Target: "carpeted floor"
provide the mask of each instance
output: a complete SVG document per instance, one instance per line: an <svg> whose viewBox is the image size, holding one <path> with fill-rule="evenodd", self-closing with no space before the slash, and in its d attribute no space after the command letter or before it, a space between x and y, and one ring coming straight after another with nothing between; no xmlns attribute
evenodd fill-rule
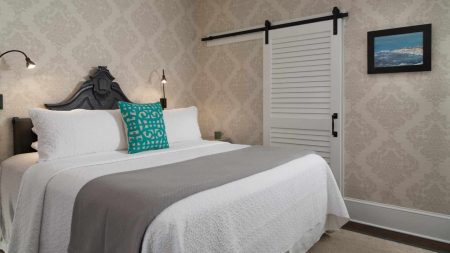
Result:
<svg viewBox="0 0 450 253"><path fill-rule="evenodd" d="M342 229L330 234L325 234L316 245L315 244L307 253L430 253L430 251L395 242L374 237Z"/></svg>

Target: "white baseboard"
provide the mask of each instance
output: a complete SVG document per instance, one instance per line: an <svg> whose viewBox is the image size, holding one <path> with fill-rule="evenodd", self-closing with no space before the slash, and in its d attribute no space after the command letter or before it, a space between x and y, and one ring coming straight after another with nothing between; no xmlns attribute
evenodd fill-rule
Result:
<svg viewBox="0 0 450 253"><path fill-rule="evenodd" d="M446 243L450 243L450 215L441 214L395 206L350 198L344 198L352 221L372 226L421 237Z"/></svg>

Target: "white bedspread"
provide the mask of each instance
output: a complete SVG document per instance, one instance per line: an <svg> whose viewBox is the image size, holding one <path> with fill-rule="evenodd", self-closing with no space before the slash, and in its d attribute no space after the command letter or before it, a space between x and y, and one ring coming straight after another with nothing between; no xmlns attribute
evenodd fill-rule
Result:
<svg viewBox="0 0 450 253"><path fill-rule="evenodd" d="M16 155L5 160L1 163L0 170L0 196L1 202L0 217L1 221L0 238L0 249L6 249L7 245L6 245L9 240L12 227L12 223L16 206L20 186L23 175L27 169L37 162L39 158L37 152L33 153L29 153Z"/></svg>
<svg viewBox="0 0 450 253"><path fill-rule="evenodd" d="M348 220L348 213L328 165L323 159L316 155L309 155L268 171L193 195L172 205L161 213L152 223L146 232L142 252L285 252L289 250L304 251L317 241L323 231L336 229ZM81 187L89 181L102 175L163 165L207 155L239 149L247 146L216 142L201 141L193 143L183 143L175 145L169 149L130 155L120 152L113 152L36 164L24 174L18 201L8 253L36 252L65 252L69 241L72 210L76 196Z"/></svg>

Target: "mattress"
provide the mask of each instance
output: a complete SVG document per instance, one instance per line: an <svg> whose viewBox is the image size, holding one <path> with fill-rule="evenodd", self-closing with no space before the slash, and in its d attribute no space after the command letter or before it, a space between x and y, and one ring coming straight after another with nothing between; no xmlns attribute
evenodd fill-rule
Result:
<svg viewBox="0 0 450 253"><path fill-rule="evenodd" d="M348 213L330 169L324 160L318 155L308 155L272 169L225 185L201 192L179 201L165 209L148 227L143 241L142 252L211 252L211 247L221 252L304 252L318 240L323 232L337 229L348 220ZM183 161L203 156L244 148L248 146L209 141L195 141L175 144L168 149L129 155L124 152L110 152L37 163L27 170L22 167L22 184L19 196L17 198L17 178L15 187L9 185L4 195L2 186L2 218L5 207L14 210L14 205L4 205L3 197L8 191L14 203L12 192L15 188L15 199L18 199L11 237L5 236L4 240L10 242L9 253L20 252L65 252L69 243L72 212L75 199L81 187L94 178L118 172L129 171ZM2 168L2 182L7 180L4 173ZM199 245L199 240L205 243Z"/></svg>

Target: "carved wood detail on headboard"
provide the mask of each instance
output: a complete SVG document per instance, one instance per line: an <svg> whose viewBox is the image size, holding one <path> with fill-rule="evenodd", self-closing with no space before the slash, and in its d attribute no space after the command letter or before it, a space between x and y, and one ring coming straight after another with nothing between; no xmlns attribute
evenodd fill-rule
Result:
<svg viewBox="0 0 450 253"><path fill-rule="evenodd" d="M93 75L89 77L89 80L85 81L75 93L71 97L64 101L56 104L45 104L46 107L51 110L59 110L61 111L77 109L103 110L114 109L118 109L118 101L123 101L130 102L130 101L121 89L118 83L112 81L115 79L109 71L106 66L99 66ZM14 155L18 154L31 152L35 152L31 147L31 143L37 140L37 136L32 131L32 123L30 118L20 118L14 117L12 121L13 123L13 131Z"/></svg>
<svg viewBox="0 0 450 253"><path fill-rule="evenodd" d="M118 101L122 101L131 102L122 91L118 83L112 81L115 79L109 71L106 66L99 66L93 76L90 76L88 80L83 83L79 89L73 96L62 102L55 104L45 104L46 107L51 110L61 110L84 109L88 109L92 110L99 109L118 109Z"/></svg>

